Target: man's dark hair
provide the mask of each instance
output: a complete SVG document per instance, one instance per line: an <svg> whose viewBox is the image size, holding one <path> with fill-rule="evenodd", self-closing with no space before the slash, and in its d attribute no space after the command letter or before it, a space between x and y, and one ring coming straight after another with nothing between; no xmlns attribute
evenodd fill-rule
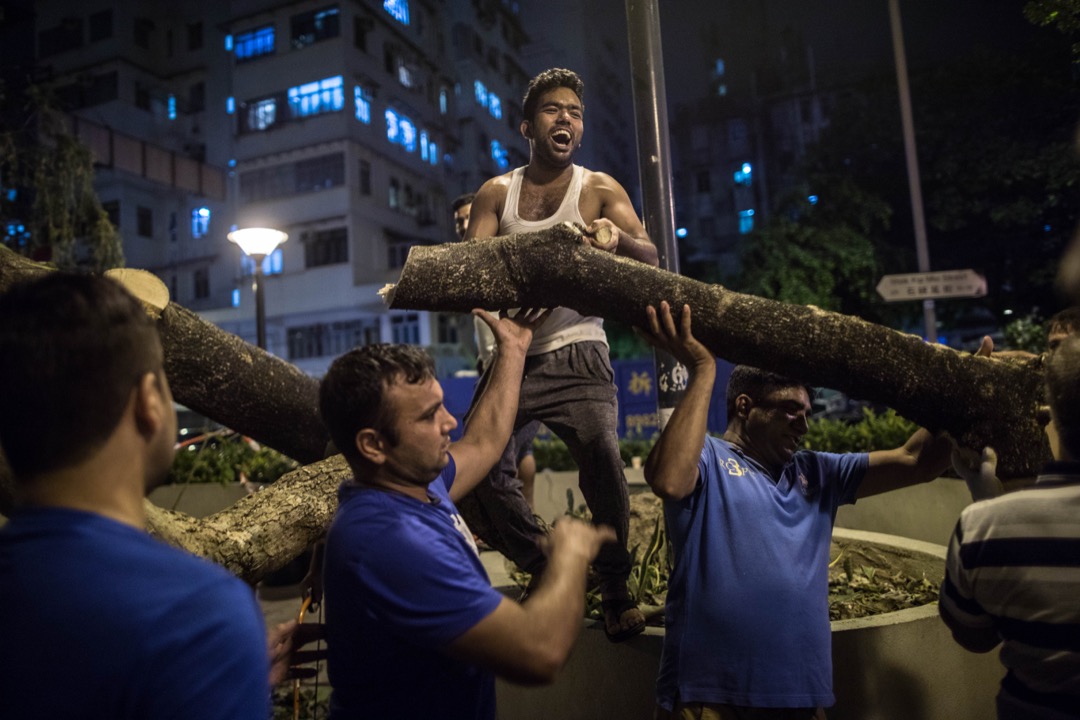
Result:
<svg viewBox="0 0 1080 720"><path fill-rule="evenodd" d="M0 298L0 443L15 475L21 482L85 460L115 429L139 380L148 372L161 373L163 356L157 327L137 300L111 278L50 272L46 277L19 284Z"/></svg>
<svg viewBox="0 0 1080 720"><path fill-rule="evenodd" d="M1046 332L1047 338L1051 334L1060 332L1070 334L1080 331L1080 306L1072 306L1061 311L1050 318L1046 323Z"/></svg>
<svg viewBox="0 0 1080 720"><path fill-rule="evenodd" d="M475 193L467 193L459 196L452 201L451 208L454 213L463 206L472 204L476 195Z"/></svg>
<svg viewBox="0 0 1080 720"><path fill-rule="evenodd" d="M1080 336L1074 335L1066 338L1048 360L1045 372L1047 399L1052 411L1061 443L1072 459L1080 459Z"/></svg>
<svg viewBox="0 0 1080 720"><path fill-rule="evenodd" d="M321 417L333 442L354 469L364 462L355 444L356 435L361 429L372 428L386 436L391 443L396 445L399 440L393 426L395 418L384 400L385 391L392 383L402 381L411 384L422 383L435 376L433 359L422 349L416 346L395 344L375 344L360 347L345 353L333 362L320 384L319 403Z"/></svg>
<svg viewBox="0 0 1080 720"><path fill-rule="evenodd" d="M531 122L534 118L540 97L549 90L560 87L568 88L575 93L584 108L584 83L576 73L570 70L559 68L553 68L544 71L531 80L523 100L523 116L525 120Z"/></svg>
<svg viewBox="0 0 1080 720"><path fill-rule="evenodd" d="M814 390L803 383L788 377L747 365L738 365L733 369L728 381L726 402L728 422L736 416L735 400L739 396L744 394L751 398L755 403L761 401L771 393L779 389L798 387L804 388L811 399L814 395Z"/></svg>

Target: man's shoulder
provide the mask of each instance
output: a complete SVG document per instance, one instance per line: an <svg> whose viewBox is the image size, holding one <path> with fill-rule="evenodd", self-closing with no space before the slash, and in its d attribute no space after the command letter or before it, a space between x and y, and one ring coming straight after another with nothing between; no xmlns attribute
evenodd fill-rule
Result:
<svg viewBox="0 0 1080 720"><path fill-rule="evenodd" d="M582 182L583 188L588 190L605 192L606 191L623 190L622 186L613 176L601 171L595 171L582 167Z"/></svg>

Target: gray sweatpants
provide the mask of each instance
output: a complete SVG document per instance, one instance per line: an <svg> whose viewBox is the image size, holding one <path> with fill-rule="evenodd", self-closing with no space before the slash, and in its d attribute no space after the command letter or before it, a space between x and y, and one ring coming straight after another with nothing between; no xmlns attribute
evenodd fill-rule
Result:
<svg viewBox="0 0 1080 720"><path fill-rule="evenodd" d="M516 478L517 439L533 420L542 422L566 444L579 469L579 486L596 523L614 527L619 542L605 545L593 565L602 581L624 581L631 571L628 551L629 501L617 435L617 397L607 346L599 341L578 342L547 353L526 358L514 435L497 465L472 493L457 504L469 527L485 541L527 571L541 573L546 561L536 542L541 532L523 495L520 481ZM487 386L488 374L483 375L478 385L473 404Z"/></svg>

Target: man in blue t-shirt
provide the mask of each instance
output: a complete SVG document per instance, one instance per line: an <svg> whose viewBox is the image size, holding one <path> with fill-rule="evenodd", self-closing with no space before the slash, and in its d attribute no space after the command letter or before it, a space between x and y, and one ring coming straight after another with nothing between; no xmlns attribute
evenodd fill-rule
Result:
<svg viewBox="0 0 1080 720"><path fill-rule="evenodd" d="M457 423L445 406L430 357L418 346L372 345L353 350L334 361L320 387L320 411L334 444L341 449L355 476L339 490L339 507L327 538L324 578L329 679L333 687L330 718L423 718L490 720L495 718L494 675L529 684L549 682L565 661L583 623L586 570L603 543L616 540L614 530L574 521L559 521L547 539L548 568L538 588L523 605L507 599L491 587L470 532L454 504L480 482L499 459L512 432L525 357L534 330L549 314L523 311L514 318L473 311L491 327L499 346L490 379L459 442L449 442Z"/></svg>
<svg viewBox="0 0 1080 720"><path fill-rule="evenodd" d="M0 532L0 690L4 717L79 720L265 720L269 712L268 657L262 616L249 588L222 568L154 540L145 531L144 494L167 476L176 436L176 416L163 368L163 353L156 327L139 302L109 278L51 273L43 279L15 287L0 298L0 445L10 464L20 502Z"/></svg>
<svg viewBox="0 0 1080 720"><path fill-rule="evenodd" d="M746 366L734 368L727 388L728 426L722 438L707 436L706 423L716 369L714 355L692 336L690 306L683 307L677 324L666 301L648 309L648 337L691 370L690 383L645 464L645 479L663 502L675 556L666 605L667 628L657 686L658 718L706 717L764 720L806 720L824 717L823 707L833 704L827 570L832 526L838 506L862 497L934 479L948 465L952 442L919 429L903 446L894 450L842 455L800 450L811 407L808 388L794 380Z"/></svg>

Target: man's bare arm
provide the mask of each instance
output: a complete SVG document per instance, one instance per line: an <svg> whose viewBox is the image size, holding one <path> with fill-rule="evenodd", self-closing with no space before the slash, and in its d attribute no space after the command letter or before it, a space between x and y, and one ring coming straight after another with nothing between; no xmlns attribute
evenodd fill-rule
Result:
<svg viewBox="0 0 1080 720"><path fill-rule="evenodd" d="M497 235L499 230L500 215L507 192L507 180L504 176L489 179L483 184L473 200L469 221L464 240L483 239Z"/></svg>
<svg viewBox="0 0 1080 720"><path fill-rule="evenodd" d="M614 234L616 241L613 248L602 248L653 266L658 266L657 251L635 211L626 191L615 179L604 173L592 172L589 177L590 190L597 193L601 203L599 219L588 226L587 232L591 232L608 220L619 231Z"/></svg>
<svg viewBox="0 0 1080 720"><path fill-rule="evenodd" d="M450 656L480 665L511 681L524 684L549 684L565 662L581 629L583 620L586 572L602 544L615 541L614 531L607 527L596 527L568 518L557 522L547 540L549 561L539 586L524 605L504 598L492 613L452 642L446 650Z"/></svg>

